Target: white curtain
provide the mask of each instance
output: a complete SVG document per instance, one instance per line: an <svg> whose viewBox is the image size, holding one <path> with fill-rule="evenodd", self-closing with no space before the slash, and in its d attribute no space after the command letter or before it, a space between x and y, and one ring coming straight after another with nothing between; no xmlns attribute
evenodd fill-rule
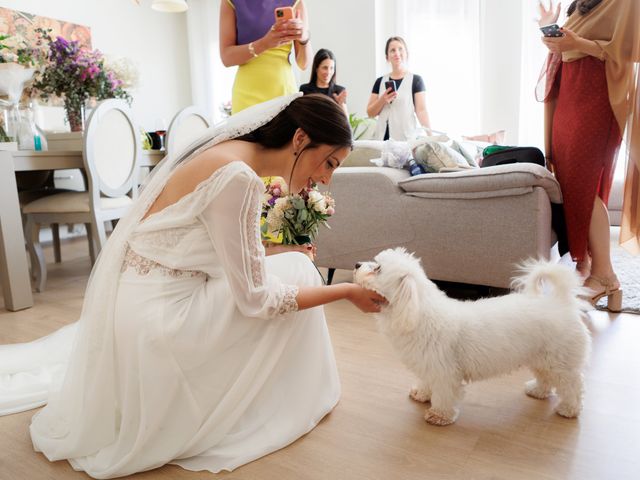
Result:
<svg viewBox="0 0 640 480"><path fill-rule="evenodd" d="M187 12L187 22L191 83L193 103L205 109L213 118L215 122L222 120L221 104L231 101L231 91L236 68L226 68L221 62L219 50L219 20L220 0L190 0Z"/></svg>
<svg viewBox="0 0 640 480"><path fill-rule="evenodd" d="M480 126L481 85L480 74L480 2L476 0L398 0L396 14L396 33L407 41L409 53L409 67L412 72L421 75L425 81L427 105L432 128L454 134L469 134L478 133Z"/></svg>
<svg viewBox="0 0 640 480"><path fill-rule="evenodd" d="M544 151L544 111L543 104L535 99L535 88L548 51L541 40L541 33L537 22L538 14L538 0L523 0L522 17L520 21L522 26L521 51L521 75L519 117L519 145L537 146ZM565 8L563 8L557 24L563 25L565 18Z"/></svg>

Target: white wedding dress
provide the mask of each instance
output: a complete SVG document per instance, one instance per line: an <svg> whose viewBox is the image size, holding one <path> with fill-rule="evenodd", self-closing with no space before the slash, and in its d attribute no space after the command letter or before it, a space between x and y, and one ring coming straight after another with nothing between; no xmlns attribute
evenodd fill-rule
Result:
<svg viewBox="0 0 640 480"><path fill-rule="evenodd" d="M339 402L340 384L322 307L298 312L295 298L300 285L320 285L320 277L307 256L294 252L265 258L260 238L259 223L263 182L243 161L227 164L173 205L142 220L142 216L162 188L174 167L214 144L239 135L269 120L296 96L275 101L208 133L210 137L179 159L169 159L142 194L140 204L115 231L92 274L80 321L32 344L0 346L0 408L9 413L48 402L47 406L34 416L30 430L35 449L42 452L51 460L67 459L75 469L84 471L96 479L118 477L173 463L190 470L229 471L283 447L310 431Z"/></svg>

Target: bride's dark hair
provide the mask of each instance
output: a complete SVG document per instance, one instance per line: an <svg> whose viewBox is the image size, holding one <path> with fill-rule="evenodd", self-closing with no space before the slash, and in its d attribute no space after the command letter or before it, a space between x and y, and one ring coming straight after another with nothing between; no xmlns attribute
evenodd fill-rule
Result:
<svg viewBox="0 0 640 480"><path fill-rule="evenodd" d="M310 94L295 99L281 112L266 124L247 134L236 139L257 143L267 148L281 148L291 141L296 130L300 128L307 134L311 142L306 148L312 148L322 145L330 145L340 148L347 147L351 148L353 143L351 127L343 109L332 99L322 94Z"/></svg>
<svg viewBox="0 0 640 480"><path fill-rule="evenodd" d="M299 159L305 150L316 148L320 145L328 145L333 146L337 149L347 147L351 149L353 145L352 132L349 122L342 108L332 99L322 94L310 94L295 99L281 112L270 121L253 131L236 139L260 144L267 148L280 148L291 142L295 132L299 127L309 136L310 142L301 151L295 152L295 158L288 182L291 186L291 180Z"/></svg>

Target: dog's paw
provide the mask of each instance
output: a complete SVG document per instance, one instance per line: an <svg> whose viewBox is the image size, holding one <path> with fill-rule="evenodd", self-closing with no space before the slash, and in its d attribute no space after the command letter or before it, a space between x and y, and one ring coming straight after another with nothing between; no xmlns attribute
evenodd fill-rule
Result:
<svg viewBox="0 0 640 480"><path fill-rule="evenodd" d="M566 418L576 418L580 414L582 407L580 404L574 404L566 402L562 402L556 407L555 412L559 415Z"/></svg>
<svg viewBox="0 0 640 480"><path fill-rule="evenodd" d="M431 409L427 410L425 414L424 418L429 424L439 426L444 426L452 424L456 421L458 414L458 410L454 409L449 414L439 410Z"/></svg>
<svg viewBox="0 0 640 480"><path fill-rule="evenodd" d="M549 397L552 393L551 389L544 387L540 386L536 379L526 382L525 387L525 393L529 396L538 399L545 399Z"/></svg>
<svg viewBox="0 0 640 480"><path fill-rule="evenodd" d="M425 389L415 386L411 388L409 395L413 400L424 403L429 402L431 398L431 392Z"/></svg>

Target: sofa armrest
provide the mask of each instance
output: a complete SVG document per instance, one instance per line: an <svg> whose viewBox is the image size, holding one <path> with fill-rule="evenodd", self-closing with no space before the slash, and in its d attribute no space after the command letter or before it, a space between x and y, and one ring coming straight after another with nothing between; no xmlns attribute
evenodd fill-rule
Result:
<svg viewBox="0 0 640 480"><path fill-rule="evenodd" d="M403 206L411 200L398 186L398 182L411 176L407 171L382 167L352 167L336 169L328 189L336 202L335 213L329 220L329 229L320 227L317 238L318 248L317 266L344 268L352 268L356 261L369 259L372 255L383 249L409 243L415 239L414 229L410 219L411 213Z"/></svg>
<svg viewBox="0 0 640 480"><path fill-rule="evenodd" d="M376 187L386 190L390 189L395 193L401 194L404 190L398 185L402 182L411 178L410 174L407 170L388 167L366 166L355 166L346 168L340 167L335 171L332 182L336 182L336 178L340 178L346 174L355 189L361 190L362 186L360 182L374 183Z"/></svg>
<svg viewBox="0 0 640 480"><path fill-rule="evenodd" d="M409 195L426 198L486 198L529 193L534 187L540 187L545 189L550 200L554 203L562 203L562 197L559 185L553 175L546 169L538 165L529 163L513 164L454 172L427 174L408 178L399 182L398 186Z"/></svg>

